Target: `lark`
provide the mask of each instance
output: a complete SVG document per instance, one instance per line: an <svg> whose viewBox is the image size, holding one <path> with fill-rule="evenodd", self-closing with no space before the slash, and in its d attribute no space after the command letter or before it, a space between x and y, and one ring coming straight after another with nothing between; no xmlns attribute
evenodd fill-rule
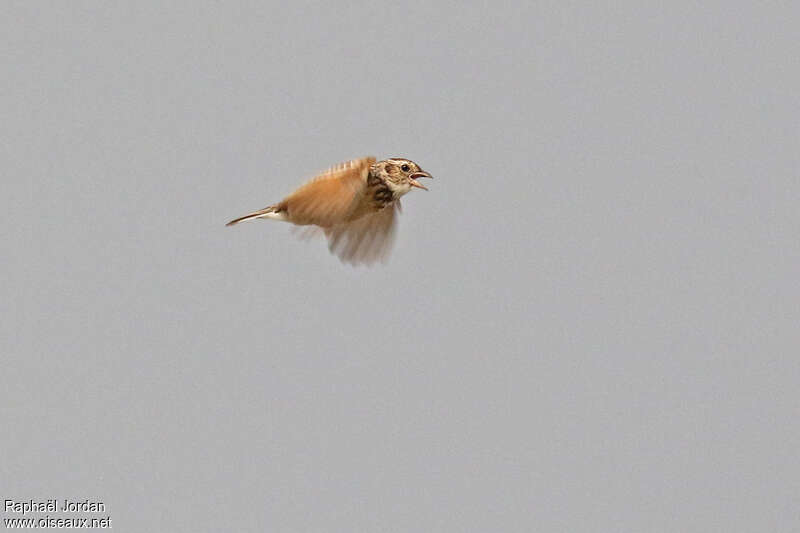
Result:
<svg viewBox="0 0 800 533"><path fill-rule="evenodd" d="M321 230L328 239L329 250L344 262L355 265L385 261L390 252L396 228L396 215L401 209L400 198L414 188L429 190L417 180L433 177L411 160L400 158L391 158L377 162L375 157L365 157L336 165L316 176L279 202L228 222L229 226L248 220L259 219L277 220Z"/></svg>

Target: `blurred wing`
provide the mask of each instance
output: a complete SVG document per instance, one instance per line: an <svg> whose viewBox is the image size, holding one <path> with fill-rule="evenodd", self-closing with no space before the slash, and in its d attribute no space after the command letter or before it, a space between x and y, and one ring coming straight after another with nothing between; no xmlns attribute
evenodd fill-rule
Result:
<svg viewBox="0 0 800 533"><path fill-rule="evenodd" d="M384 261L388 258L394 238L396 226L395 219L395 212L398 208L396 202L377 212L360 218L350 222L336 225L324 230L329 241L329 250L344 262L354 265L363 264L371 264L377 261Z"/></svg>
<svg viewBox="0 0 800 533"><path fill-rule="evenodd" d="M373 156L349 161L335 166L320 174L293 192L278 205L279 210L285 210L290 221L296 224L314 224L325 227L333 226L344 221L365 189L370 166L376 161Z"/></svg>

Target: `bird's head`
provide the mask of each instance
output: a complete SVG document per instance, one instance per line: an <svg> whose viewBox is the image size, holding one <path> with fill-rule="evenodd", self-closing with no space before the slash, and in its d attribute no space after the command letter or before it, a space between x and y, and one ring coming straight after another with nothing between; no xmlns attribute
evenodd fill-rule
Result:
<svg viewBox="0 0 800 533"><path fill-rule="evenodd" d="M374 168L375 172L379 175L398 197L410 191L412 187L429 190L416 180L423 177L433 178L428 172L424 171L415 163L407 159L399 158L391 158L376 163Z"/></svg>

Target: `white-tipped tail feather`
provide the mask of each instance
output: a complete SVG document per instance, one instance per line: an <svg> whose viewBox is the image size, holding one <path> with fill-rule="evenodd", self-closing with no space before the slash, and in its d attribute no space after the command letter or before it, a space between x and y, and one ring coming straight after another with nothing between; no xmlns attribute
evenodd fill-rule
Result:
<svg viewBox="0 0 800 533"><path fill-rule="evenodd" d="M282 211L280 212L276 211L276 206L268 206L268 207L235 219L227 223L226 226L231 226L244 221L261 218L271 219L285 221L287 220L286 213Z"/></svg>

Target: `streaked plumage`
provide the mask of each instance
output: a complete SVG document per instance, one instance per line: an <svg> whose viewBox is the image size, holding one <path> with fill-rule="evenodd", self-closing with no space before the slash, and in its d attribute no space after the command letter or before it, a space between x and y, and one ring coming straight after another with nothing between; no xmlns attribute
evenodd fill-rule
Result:
<svg viewBox="0 0 800 533"><path fill-rule="evenodd" d="M412 161L400 158L392 158L378 162L374 157L365 157L337 165L320 174L296 190L280 202L231 221L228 226L247 220L262 218L285 221L302 226L314 225L322 229L328 239L330 251L336 255L344 262L354 264L369 264L388 257L395 230L395 212L400 210L400 198L414 187L426 189L416 178L431 176Z"/></svg>

